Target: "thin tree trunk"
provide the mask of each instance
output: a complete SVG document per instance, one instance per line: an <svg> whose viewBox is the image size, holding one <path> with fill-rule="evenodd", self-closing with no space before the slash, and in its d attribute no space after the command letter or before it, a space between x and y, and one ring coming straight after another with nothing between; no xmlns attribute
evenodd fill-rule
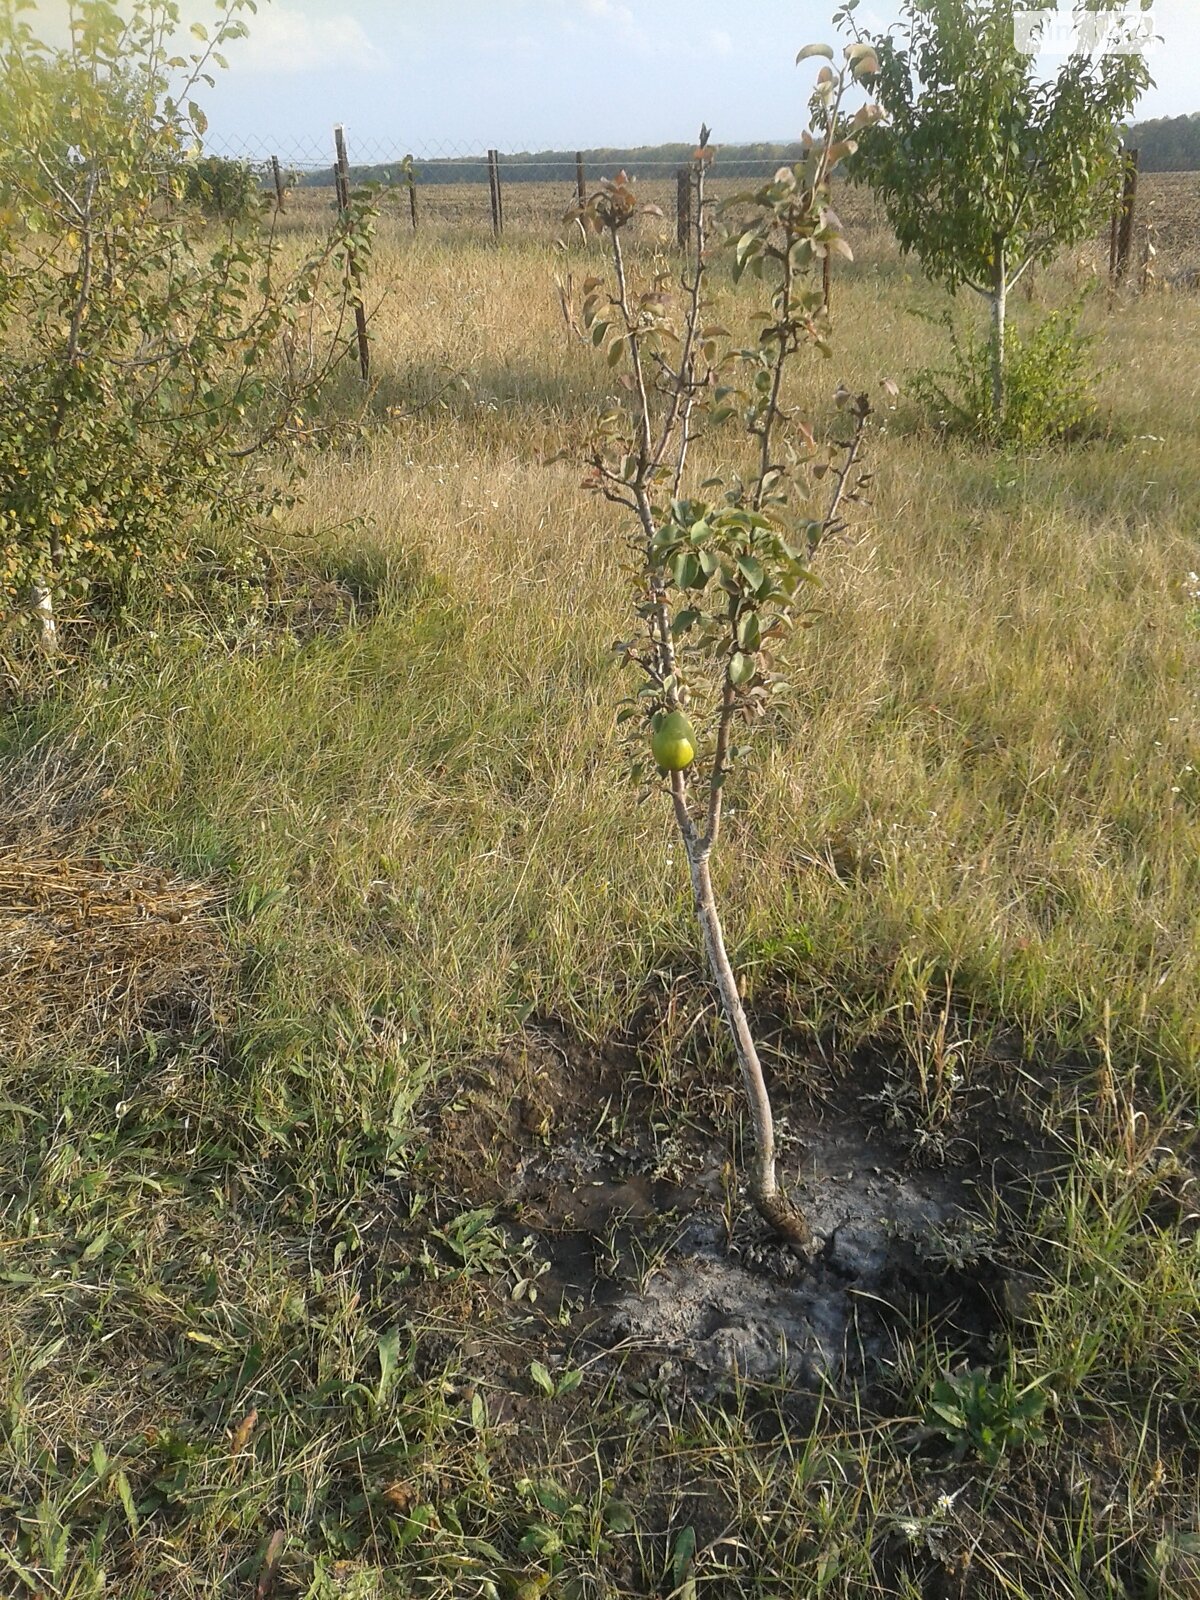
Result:
<svg viewBox="0 0 1200 1600"><path fill-rule="evenodd" d="M765 1078L725 946L709 868L708 850L691 844L687 851L697 917L701 928L707 962L718 992L733 1042L744 1085L754 1131L754 1149L750 1174L750 1196L758 1212L782 1238L802 1252L812 1252L813 1234L803 1215L780 1193L777 1181L774 1124Z"/></svg>
<svg viewBox="0 0 1200 1600"><path fill-rule="evenodd" d="M99 179L94 171L88 181L86 204L79 217L82 234L79 263L79 287L72 313L63 360L62 380L48 432L49 454L54 457L65 424L70 397L70 379L79 361L82 332L89 305L93 262L93 246L91 209ZM57 654L58 638L51 586L57 579L62 567L64 549L59 531L51 535L49 551L49 580L37 579L30 585L30 599L33 612L39 623L41 649L47 657Z"/></svg>
<svg viewBox="0 0 1200 1600"><path fill-rule="evenodd" d="M996 249L991 299L992 305L992 324L990 346L993 426L998 430L1003 422L1005 333L1007 282L1007 264L1003 247Z"/></svg>
<svg viewBox="0 0 1200 1600"><path fill-rule="evenodd" d="M41 651L47 656L53 656L57 653L58 645L57 626L54 611L52 594L49 587L41 581L35 581L31 586L31 598L33 612L39 623Z"/></svg>

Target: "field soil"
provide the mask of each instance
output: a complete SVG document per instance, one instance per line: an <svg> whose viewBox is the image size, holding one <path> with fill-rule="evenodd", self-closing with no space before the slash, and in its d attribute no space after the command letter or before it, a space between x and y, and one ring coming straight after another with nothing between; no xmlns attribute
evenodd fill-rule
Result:
<svg viewBox="0 0 1200 1600"><path fill-rule="evenodd" d="M777 1087L776 1107L784 1133L781 1174L816 1233L815 1255L806 1261L776 1239L748 1204L738 1169L742 1151L735 1093L709 1096L710 1109L676 1117L640 1075L639 1052L627 1043L597 1052L548 1022L537 1025L429 1110L428 1177L439 1227L453 1238L462 1232L460 1219L488 1208L526 1255L537 1310L524 1295L509 1302L506 1329L516 1354L508 1377L524 1392L528 1362L538 1358L555 1370L581 1365L640 1384L656 1382L680 1409L690 1400L729 1399L744 1380L775 1386L803 1411L823 1388L870 1390L895 1359L895 1335L918 1319L955 1359L986 1362L1028 1279L1017 1218L1028 1212L1054 1159L1050 1143L1012 1097L980 1096L934 1156L888 1120L885 1067L871 1054L835 1063L793 1041L786 1077Z"/></svg>

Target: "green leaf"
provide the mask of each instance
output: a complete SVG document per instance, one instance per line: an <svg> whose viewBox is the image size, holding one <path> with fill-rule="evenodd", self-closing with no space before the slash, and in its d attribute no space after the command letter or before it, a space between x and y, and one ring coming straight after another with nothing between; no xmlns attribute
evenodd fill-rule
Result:
<svg viewBox="0 0 1200 1600"><path fill-rule="evenodd" d="M119 1470L114 1476L113 1481L126 1517L127 1523L131 1534L136 1536L138 1529L139 1520L130 1485L128 1478L124 1470Z"/></svg>
<svg viewBox="0 0 1200 1600"><path fill-rule="evenodd" d="M561 1485L552 1479L543 1479L534 1486L534 1497L542 1508L560 1517L570 1510L573 1503L571 1497Z"/></svg>
<svg viewBox="0 0 1200 1600"><path fill-rule="evenodd" d="M746 260L751 254L759 252L763 247L763 240L756 229L751 229L744 232L739 238L735 247L735 261L739 267L744 266Z"/></svg>
<svg viewBox="0 0 1200 1600"><path fill-rule="evenodd" d="M633 1511L626 1502L618 1499L611 1499L604 1504L603 1516L606 1529L610 1532L619 1534L631 1532L636 1525Z"/></svg>
<svg viewBox="0 0 1200 1600"><path fill-rule="evenodd" d="M742 555L737 558L737 566L752 590L756 593L763 588L767 580L767 575L760 561L752 555Z"/></svg>
<svg viewBox="0 0 1200 1600"><path fill-rule="evenodd" d="M834 58L834 51L830 45L822 43L811 43L801 48L796 57L796 64L813 57L821 57L832 62Z"/></svg>
<svg viewBox="0 0 1200 1600"><path fill-rule="evenodd" d="M959 1407L949 1404L934 1402L930 1404L930 1410L944 1422L956 1430L964 1430L967 1426L967 1420L965 1415Z"/></svg>
<svg viewBox="0 0 1200 1600"><path fill-rule="evenodd" d="M385 1403L397 1371L401 1336L399 1328L394 1328L379 1339L377 1352L380 1368L380 1376L376 1394L377 1401L381 1406Z"/></svg>
<svg viewBox="0 0 1200 1600"><path fill-rule="evenodd" d="M758 650L761 640L761 628L759 616L756 612L748 612L739 619L737 631L738 643L743 651L754 652Z"/></svg>
<svg viewBox="0 0 1200 1600"><path fill-rule="evenodd" d="M529 1374L536 1387L547 1397L553 1397L555 1390L554 1380L545 1365L539 1361L533 1361L529 1368Z"/></svg>
<svg viewBox="0 0 1200 1600"><path fill-rule="evenodd" d="M689 551L679 555L672 564L672 575L678 588L687 589L702 586L705 578L700 561L696 553Z"/></svg>
<svg viewBox="0 0 1200 1600"><path fill-rule="evenodd" d="M743 687L754 678L757 668L753 658L739 651L734 653L730 659L728 673L730 682L736 687Z"/></svg>
<svg viewBox="0 0 1200 1600"><path fill-rule="evenodd" d="M696 1550L697 1542L694 1528L689 1525L682 1529L674 1543L671 1559L672 1578L674 1586L678 1590L690 1576Z"/></svg>
<svg viewBox="0 0 1200 1600"><path fill-rule="evenodd" d="M861 41L847 47L845 52L847 60L855 77L878 74L880 67L879 59L875 49L871 44Z"/></svg>

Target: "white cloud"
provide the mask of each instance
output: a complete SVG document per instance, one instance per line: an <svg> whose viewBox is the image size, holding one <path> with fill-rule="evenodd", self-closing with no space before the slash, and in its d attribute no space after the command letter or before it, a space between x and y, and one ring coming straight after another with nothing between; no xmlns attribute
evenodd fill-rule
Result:
<svg viewBox="0 0 1200 1600"><path fill-rule="evenodd" d="M644 53L652 48L653 42L636 20L632 8L618 0L579 0L578 11L585 23L598 25L625 45ZM568 17L564 25L568 32L575 32L575 26Z"/></svg>
<svg viewBox="0 0 1200 1600"><path fill-rule="evenodd" d="M612 0L582 0L582 9L590 17L602 20L610 20L623 27L633 27L633 13L626 4L614 4Z"/></svg>
<svg viewBox="0 0 1200 1600"><path fill-rule="evenodd" d="M575 0L574 11L577 22L568 17L562 24L568 33L576 33L583 27L596 36L606 36L619 42L621 46L644 58L689 59L703 60L731 55L734 51L734 42L730 33L722 28L710 28L701 33L680 37L661 29L647 28L633 7L622 0ZM647 7L639 15L645 17Z"/></svg>
<svg viewBox="0 0 1200 1600"><path fill-rule="evenodd" d="M277 3L260 7L258 14L248 20L249 37L232 45L227 52L232 69L263 74L292 75L329 67L352 67L361 70L376 70L387 63L356 18L344 12L315 17Z"/></svg>

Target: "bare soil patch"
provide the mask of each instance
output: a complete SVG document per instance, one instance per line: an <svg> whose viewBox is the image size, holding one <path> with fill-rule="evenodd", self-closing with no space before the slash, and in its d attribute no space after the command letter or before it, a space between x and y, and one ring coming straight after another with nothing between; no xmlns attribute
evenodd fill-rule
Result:
<svg viewBox="0 0 1200 1600"><path fill-rule="evenodd" d="M885 1385L898 1340L917 1326L963 1359L985 1361L1024 1284L1005 1217L1028 1196L1051 1159L1044 1140L996 1097L981 1103L943 1166L920 1165L907 1141L878 1115L879 1064L865 1058L836 1065L807 1055L775 1093L784 1146L782 1175L823 1243L815 1261L804 1262L770 1236L745 1199L737 1118L689 1108L686 1080L674 1109L644 1080L636 1044L589 1051L552 1024L531 1029L435 1111L427 1166L444 1232L485 1207L519 1247L523 1260L503 1324L510 1380L527 1389L521 1370L536 1358L553 1372L582 1364L640 1388L650 1385L676 1402L721 1398L750 1379L805 1407L818 1389ZM521 1276L537 1290L535 1305L519 1286Z"/></svg>
<svg viewBox="0 0 1200 1600"><path fill-rule="evenodd" d="M376 608L376 596L371 588L349 576L320 574L285 568L266 572L247 586L246 627L267 639L286 635L302 644L323 636L336 633L370 616Z"/></svg>

